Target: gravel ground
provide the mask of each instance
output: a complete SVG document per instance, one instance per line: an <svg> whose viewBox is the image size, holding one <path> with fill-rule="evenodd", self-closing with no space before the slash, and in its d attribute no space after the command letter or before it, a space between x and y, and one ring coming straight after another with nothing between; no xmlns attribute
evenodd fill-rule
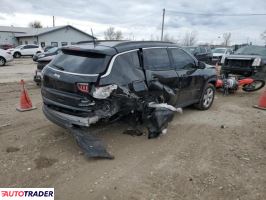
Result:
<svg viewBox="0 0 266 200"><path fill-rule="evenodd" d="M42 113L40 90L33 82L28 81L27 86L34 105L38 108L32 111L21 113L15 110L16 106L19 101L20 90L18 82L10 83L0 83L0 187L54 187L56 199L68 200L77 199L132 199L166 200L173 199L187 200L196 199L261 200L266 198L266 111L255 109L251 106L257 103L260 92L246 93L239 91L235 94L226 97L218 94L211 109L207 111L199 111L192 108L185 108L183 115L177 114L169 126L168 133L157 139L148 140L146 135L135 137L121 133L127 129L127 125L121 122L108 125L95 125L91 130L97 133L108 146L108 150L115 156L115 160L96 160L84 158L73 138L67 131L49 122ZM1 82L9 78L4 76L1 68L0 78ZM5 70L14 66L9 65Z"/></svg>
<svg viewBox="0 0 266 200"><path fill-rule="evenodd" d="M15 59L12 62L8 63L4 66L0 66L0 83L5 83L18 81L22 79L27 80L33 80L33 78L36 68L36 64L32 59L32 57L21 57L23 58Z"/></svg>

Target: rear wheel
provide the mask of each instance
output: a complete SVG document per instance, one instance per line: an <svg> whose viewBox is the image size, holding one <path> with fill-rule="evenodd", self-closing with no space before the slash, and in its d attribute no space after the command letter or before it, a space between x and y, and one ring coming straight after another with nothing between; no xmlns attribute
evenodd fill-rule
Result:
<svg viewBox="0 0 266 200"><path fill-rule="evenodd" d="M261 80L253 80L255 81L250 84L247 84L242 87L242 90L246 92L253 92L259 90L265 86L265 81Z"/></svg>
<svg viewBox="0 0 266 200"><path fill-rule="evenodd" d="M199 109L202 110L208 110L211 106L213 102L215 95L215 88L213 84L208 83L206 87L204 88L203 93L199 102L200 103L195 104L194 106Z"/></svg>
<svg viewBox="0 0 266 200"><path fill-rule="evenodd" d="M4 66L6 62L6 60L2 57L0 57L0 66Z"/></svg>
<svg viewBox="0 0 266 200"><path fill-rule="evenodd" d="M20 58L21 56L22 55L18 52L15 52L14 55L15 58Z"/></svg>

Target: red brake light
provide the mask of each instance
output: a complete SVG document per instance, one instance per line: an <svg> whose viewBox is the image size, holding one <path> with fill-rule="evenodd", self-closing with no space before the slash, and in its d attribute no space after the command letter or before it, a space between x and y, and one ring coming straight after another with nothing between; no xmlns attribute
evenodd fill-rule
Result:
<svg viewBox="0 0 266 200"><path fill-rule="evenodd" d="M89 93L89 84L87 83L77 83L77 87L79 91L85 93Z"/></svg>

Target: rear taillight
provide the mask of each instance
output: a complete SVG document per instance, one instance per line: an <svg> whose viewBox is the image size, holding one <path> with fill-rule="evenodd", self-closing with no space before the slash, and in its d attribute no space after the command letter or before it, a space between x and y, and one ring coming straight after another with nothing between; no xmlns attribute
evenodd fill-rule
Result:
<svg viewBox="0 0 266 200"><path fill-rule="evenodd" d="M85 93L89 93L89 84L87 83L77 83L77 87L80 92Z"/></svg>

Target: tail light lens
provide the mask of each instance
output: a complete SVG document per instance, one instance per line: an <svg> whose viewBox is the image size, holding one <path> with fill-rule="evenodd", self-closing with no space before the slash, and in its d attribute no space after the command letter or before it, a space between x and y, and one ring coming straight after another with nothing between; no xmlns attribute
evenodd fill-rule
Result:
<svg viewBox="0 0 266 200"><path fill-rule="evenodd" d="M80 92L85 93L89 93L89 84L87 83L77 83L77 87Z"/></svg>

